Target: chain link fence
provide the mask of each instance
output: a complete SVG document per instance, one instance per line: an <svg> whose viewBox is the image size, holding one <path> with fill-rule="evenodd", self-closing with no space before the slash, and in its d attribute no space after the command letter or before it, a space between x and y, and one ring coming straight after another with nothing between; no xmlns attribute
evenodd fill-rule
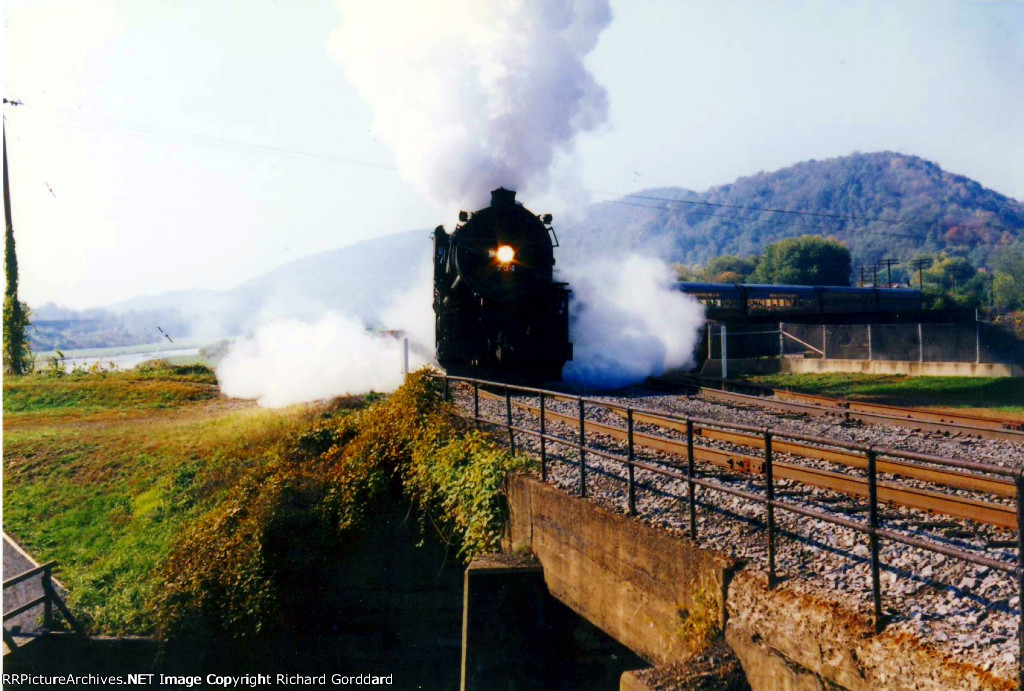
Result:
<svg viewBox="0 0 1024 691"><path fill-rule="evenodd" d="M982 322L949 324L853 324L833 325L782 323L772 330L771 325L744 326L730 325L726 335L726 352L730 359L770 357L808 357L812 358L925 362L996 363L1024 365L1024 343L999 326ZM720 359L722 350L722 335L719 325L709 325L704 341L707 358Z"/></svg>

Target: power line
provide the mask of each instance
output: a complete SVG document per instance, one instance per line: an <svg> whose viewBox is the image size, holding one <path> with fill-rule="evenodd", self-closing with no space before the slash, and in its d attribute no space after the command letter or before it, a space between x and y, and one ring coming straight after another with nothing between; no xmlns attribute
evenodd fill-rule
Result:
<svg viewBox="0 0 1024 691"><path fill-rule="evenodd" d="M41 123L59 127L147 137L167 141L232 149L246 149L313 158L349 165L395 171L396 167L391 165L223 138L123 121L61 109L31 106L30 110L38 112L42 117L31 118ZM605 202L667 212L679 211L671 208L624 201L629 198L651 201L760 213L768 213L825 219L846 224L882 223L892 225L914 225L939 227L940 221L899 220L821 212L806 211L695 200L677 199L639 194L625 194L591 191L592 194L616 197ZM765 223L830 232L856 232L923 240L929 239L930 235L922 233L900 232L863 228L825 227L717 213L690 211L698 214L725 220ZM982 226L1004 230L1020 230L999 224L985 223L961 223L966 226ZM4 100L12 105L24 105L19 101Z"/></svg>
<svg viewBox="0 0 1024 691"><path fill-rule="evenodd" d="M34 106L31 110L38 111L36 117L29 117L39 123L60 127L117 134L125 134L181 143L236 149L249 149L316 158L333 162L396 171L395 166L246 142L212 137L200 134L127 122L73 111ZM757 222L821 231L840 232L850 229L832 228L761 219ZM693 211L699 214L731 221L754 222L755 218L710 212ZM620 200L608 200L612 203L664 211L676 211L669 208L644 204L635 204ZM621 195L627 197L671 202L694 203L684 200L676 200L640 195ZM759 211L763 209L711 203L698 203L704 206L721 207ZM894 235L898 234L879 231L863 230L870 233ZM925 239L923 235L902 235L917 239ZM807 213L801 215L824 215Z"/></svg>
<svg viewBox="0 0 1024 691"><path fill-rule="evenodd" d="M756 219L712 212L705 212L693 211L695 213L725 220L753 222L822 231L837 233L842 232L851 232L883 235L893 237L902 237L921 240L929 239L929 235L863 228L858 229L848 228L825 227L768 219ZM616 204L649 209L653 211L670 212L678 212L678 210L666 207L633 203L621 200L607 200L606 203Z"/></svg>
<svg viewBox="0 0 1024 691"><path fill-rule="evenodd" d="M593 194L626 198L632 198L673 203L750 211L825 218L847 222L864 223L883 223L893 225L916 225L936 227L940 225L940 220L887 219L876 217L847 215L824 212L817 212L754 206L749 206L716 202L668 198L650 195L634 194L622 194L594 191ZM1011 228L1001 224L973 222L959 224L967 226L984 226L997 229L1008 230L1020 230L1016 227ZM914 234L907 234L903 237L912 237L926 239L928 235ZM619 200L607 200L612 203L626 203Z"/></svg>
<svg viewBox="0 0 1024 691"><path fill-rule="evenodd" d="M102 117L69 111L39 107L31 108L39 113L28 118L44 125L116 134L124 134L174 142L231 149L247 149L326 160L331 162L392 171L397 170L395 166L386 164L255 143L216 137L183 131L125 122Z"/></svg>

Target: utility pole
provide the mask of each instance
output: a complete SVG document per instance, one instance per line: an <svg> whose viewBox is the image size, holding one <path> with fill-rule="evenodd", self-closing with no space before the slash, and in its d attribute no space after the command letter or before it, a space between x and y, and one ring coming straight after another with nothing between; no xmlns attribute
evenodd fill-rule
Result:
<svg viewBox="0 0 1024 691"><path fill-rule="evenodd" d="M919 276L919 290L923 290L923 269L931 263L931 259L918 259L912 261L910 264L912 269L917 269Z"/></svg>
<svg viewBox="0 0 1024 691"><path fill-rule="evenodd" d="M10 196L6 143L6 119L4 116L2 129L3 131L3 198L5 209L5 220L7 228L13 228L12 220ZM19 106L22 102L15 100L10 100L5 97L3 100L3 105Z"/></svg>
<svg viewBox="0 0 1024 691"><path fill-rule="evenodd" d="M5 373L20 375L25 373L30 367L31 354L28 350L26 330L29 325L28 313L18 298L18 271L14 240L6 142L6 117L3 121L3 197L5 209L5 269L6 281L3 312L3 351L5 359L4 368ZM13 106L21 105L20 101L3 98L3 104Z"/></svg>
<svg viewBox="0 0 1024 691"><path fill-rule="evenodd" d="M881 263L885 264L887 271L887 278L888 280L887 287L892 287L892 282L891 269L893 265L899 265L900 261L896 259L886 258L888 259L882 259Z"/></svg>
<svg viewBox="0 0 1024 691"><path fill-rule="evenodd" d="M878 284L878 272L879 264L873 264L871 267L873 274L873 278L872 287L877 288Z"/></svg>

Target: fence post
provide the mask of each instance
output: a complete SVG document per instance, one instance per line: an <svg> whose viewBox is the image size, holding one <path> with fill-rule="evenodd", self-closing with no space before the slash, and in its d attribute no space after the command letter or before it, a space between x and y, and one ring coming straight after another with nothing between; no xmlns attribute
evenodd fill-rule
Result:
<svg viewBox="0 0 1024 691"><path fill-rule="evenodd" d="M821 328L822 332L822 359L827 359L827 327L824 323Z"/></svg>
<svg viewBox="0 0 1024 691"><path fill-rule="evenodd" d="M1015 478L1016 488L1016 501L1018 534L1017 538L1018 544L1017 564L1018 610L1018 675L1020 688L1024 690L1024 472L1020 472Z"/></svg>
<svg viewBox="0 0 1024 691"><path fill-rule="evenodd" d="M873 447L869 447L867 454L867 464L869 499L869 540L870 546L873 614L875 634L882 630L883 624L881 606L880 579L880 566L878 532L876 453Z"/></svg>
<svg viewBox="0 0 1024 691"><path fill-rule="evenodd" d="M783 327L783 323L780 321L778 325L779 333L779 357L780 359L784 358L784 344Z"/></svg>
<svg viewBox="0 0 1024 691"><path fill-rule="evenodd" d="M867 326L867 339L868 355L868 359L870 362L873 358L872 327L871 326L870 322Z"/></svg>
<svg viewBox="0 0 1024 691"><path fill-rule="evenodd" d="M687 441L687 469L689 514L690 530L690 534L691 540L696 541L697 537L696 508L695 501L695 485L694 480L695 472L693 432L693 420L688 417L686 421Z"/></svg>
<svg viewBox="0 0 1024 691"><path fill-rule="evenodd" d="M628 466L628 512L630 516L636 516L637 512L636 508L635 487L634 450L634 426L633 409L627 405L627 424Z"/></svg>
<svg viewBox="0 0 1024 691"><path fill-rule="evenodd" d="M917 330L919 343L919 362L923 363L924 361L923 329L922 323L918 322L917 326Z"/></svg>
<svg viewBox="0 0 1024 691"><path fill-rule="evenodd" d="M581 396L578 401L579 411L579 451L580 473L580 480L581 484L580 491L580 496L585 498L587 496L586 491L586 474L585 451L585 428L584 417L585 413L584 406L584 402Z"/></svg>
<svg viewBox="0 0 1024 691"><path fill-rule="evenodd" d="M774 588L776 582L775 563L775 541L774 498L772 445L772 435L771 430L766 428L764 432L765 456L764 477L765 475L767 501L766 506L767 512L768 568L768 589Z"/></svg>
<svg viewBox="0 0 1024 691"><path fill-rule="evenodd" d="M540 447L541 469L541 475L542 481L547 481L546 450L546 441L545 436L546 432L545 409L545 395L542 391L539 395L540 417Z"/></svg>
<svg viewBox="0 0 1024 691"><path fill-rule="evenodd" d="M978 310L976 308L975 313L975 363L978 364L981 362L981 350L980 327L980 323Z"/></svg>
<svg viewBox="0 0 1024 691"><path fill-rule="evenodd" d="M447 375L444 375L444 380L443 401L450 401L450 393L449 380Z"/></svg>
<svg viewBox="0 0 1024 691"><path fill-rule="evenodd" d="M473 383L474 397L474 421L475 427L478 431L480 429L479 398L479 382L475 379Z"/></svg>
<svg viewBox="0 0 1024 691"><path fill-rule="evenodd" d="M508 430L511 452L514 456L515 450L514 432L512 426L511 397L510 390L507 386L505 389L506 413L506 425Z"/></svg>
<svg viewBox="0 0 1024 691"><path fill-rule="evenodd" d="M403 380L408 377L409 371L409 341L408 337L403 337Z"/></svg>
<svg viewBox="0 0 1024 691"><path fill-rule="evenodd" d="M42 577L42 586L46 599L44 602L44 609L43 626L46 631L53 630L54 626L53 615L53 599L55 592L52 582L52 565L46 565Z"/></svg>
<svg viewBox="0 0 1024 691"><path fill-rule="evenodd" d="M724 380L728 378L727 333L727 326L723 323L720 327L721 339L721 378Z"/></svg>

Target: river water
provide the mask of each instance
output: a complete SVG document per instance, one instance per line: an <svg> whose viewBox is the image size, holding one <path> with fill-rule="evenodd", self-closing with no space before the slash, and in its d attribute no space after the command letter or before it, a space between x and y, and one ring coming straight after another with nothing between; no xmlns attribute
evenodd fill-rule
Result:
<svg viewBox="0 0 1024 691"><path fill-rule="evenodd" d="M119 352L115 350L109 354L81 356L65 356L64 361L65 368L69 371L77 367L86 368L96 364L109 368L111 362L116 369L130 369L145 361L183 356L199 356L199 347L190 347L177 349L161 350L151 350L136 352ZM41 354L37 360L37 369L47 369L50 365L50 354Z"/></svg>

